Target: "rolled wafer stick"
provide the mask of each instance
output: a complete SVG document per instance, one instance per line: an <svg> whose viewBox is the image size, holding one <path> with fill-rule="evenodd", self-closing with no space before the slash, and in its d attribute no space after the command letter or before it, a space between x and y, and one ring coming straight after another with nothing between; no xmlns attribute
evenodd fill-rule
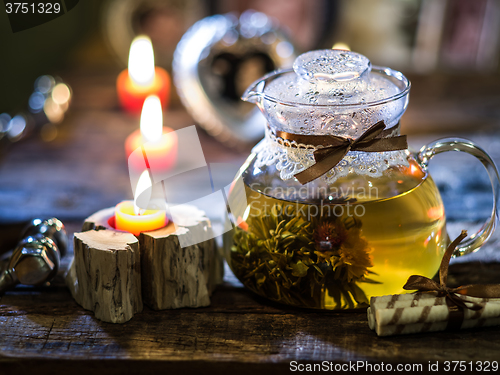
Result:
<svg viewBox="0 0 500 375"><path fill-rule="evenodd" d="M370 306L376 308L399 308L419 306L433 305L435 302L435 298L438 294L430 292L431 293L421 293L401 294L391 295L376 297L372 297L370 301Z"/></svg>
<svg viewBox="0 0 500 375"><path fill-rule="evenodd" d="M405 325L394 325L376 326L375 330L378 336L386 336L407 334L442 331L446 330L449 322L443 321L444 322L426 323L420 323ZM496 318L471 320L465 320L462 324L460 328L461 329L477 328L500 325L500 317Z"/></svg>
<svg viewBox="0 0 500 375"><path fill-rule="evenodd" d="M386 325L391 324L409 324L425 322L434 322L447 320L449 316L449 310L445 297L439 297L433 296L423 298L421 293L419 300L413 300L414 304L408 300L404 301L406 306L399 306L395 304L392 306L383 306L376 304L372 307L378 324ZM464 314L464 319L492 318L500 315L500 299L489 299L469 297L464 297L464 301L469 308L474 303L483 306L480 310L473 310L465 309Z"/></svg>
<svg viewBox="0 0 500 375"><path fill-rule="evenodd" d="M373 330L375 329L376 325L375 319L373 313L372 314L372 309L373 308L369 307L367 309L367 318L369 326L370 329Z"/></svg>
<svg viewBox="0 0 500 375"><path fill-rule="evenodd" d="M369 327L380 336L455 329L461 329L485 326L491 326L500 324L500 284L492 285L469 285L456 288L451 288L446 285L449 261L456 247L467 235L467 231L462 231L461 235L450 244L445 253L442 260L439 273L439 283L423 276L415 275L410 276L403 288L409 290L417 289L420 293L401 295L394 295L378 297L372 297L370 307L367 312Z"/></svg>
<svg viewBox="0 0 500 375"><path fill-rule="evenodd" d="M389 295L376 297L372 297L370 301L370 306L367 311L369 324L370 329L375 330L375 311L378 309L401 308L407 307L427 305L433 305L436 294L427 293L425 294L403 294Z"/></svg>
<svg viewBox="0 0 500 375"><path fill-rule="evenodd" d="M444 298L436 298L436 303L440 304L438 305L387 309L377 309L375 312L375 319L378 325L388 325L424 323L430 323L444 321L448 321L450 317L450 310ZM500 303L490 302L483 302L484 306L481 310L476 311L467 309L463 310L464 320L481 318L486 319L500 317Z"/></svg>
<svg viewBox="0 0 500 375"><path fill-rule="evenodd" d="M391 295L371 298L370 307L367 312L368 316L369 326L373 330L376 324L382 325L391 324L411 324L425 322L436 322L449 319L449 311L445 297L438 297L437 293L432 292L430 293L421 293L397 295ZM500 299L488 299L464 296L463 301L486 306L479 311L467 310L464 313L464 319L477 319L484 318L488 319L493 317L500 316Z"/></svg>
<svg viewBox="0 0 500 375"><path fill-rule="evenodd" d="M438 292L429 292L425 293L418 293L395 295L391 295L376 297L372 297L370 301L371 310L378 309L404 308L409 307L419 307L426 306L441 305L445 304L445 297L439 297ZM480 304L486 301L494 303L500 303L500 299L489 299L467 296L462 296L462 299L466 302Z"/></svg>
<svg viewBox="0 0 500 375"><path fill-rule="evenodd" d="M378 336L384 336L415 333L420 332L427 332L442 331L448 328L451 314L448 306L445 297L432 297L418 300L422 303L426 306L383 308L372 306L368 309L368 320L370 329L375 330ZM479 310L474 310L466 309L462 312L463 316L458 328L462 329L500 325L500 299L483 299L467 297L473 301L465 303L470 306L473 302L482 304L483 308ZM429 305L429 301L434 301L435 305Z"/></svg>

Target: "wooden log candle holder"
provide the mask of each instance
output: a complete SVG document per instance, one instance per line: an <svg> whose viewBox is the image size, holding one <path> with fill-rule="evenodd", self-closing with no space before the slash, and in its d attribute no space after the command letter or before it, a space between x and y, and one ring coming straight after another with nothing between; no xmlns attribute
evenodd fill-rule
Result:
<svg viewBox="0 0 500 375"><path fill-rule="evenodd" d="M74 242L75 255L66 277L66 283L77 303L86 309L93 311L98 319L114 323L123 323L131 319L134 314L142 310L142 302L155 310L172 309L186 307L201 307L210 305L210 297L217 284L222 283L223 271L223 263L217 249L215 241L210 234L212 230L210 221L205 216L193 218L186 212L186 218L175 225L171 221L166 227L156 230L142 233L138 236L116 230L111 226L115 207L99 211L85 220L81 233L75 233ZM195 244L181 248L182 243L193 243Z"/></svg>

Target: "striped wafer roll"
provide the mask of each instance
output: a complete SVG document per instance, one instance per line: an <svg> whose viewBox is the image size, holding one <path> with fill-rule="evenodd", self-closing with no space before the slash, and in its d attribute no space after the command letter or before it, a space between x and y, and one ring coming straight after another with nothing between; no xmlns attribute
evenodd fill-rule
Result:
<svg viewBox="0 0 500 375"><path fill-rule="evenodd" d="M375 330L378 336L386 336L418 333L442 331L447 330L448 322L438 322L434 323L420 323L405 325L396 325L376 326ZM460 329L476 328L500 325L500 317L496 318L471 320L464 320Z"/></svg>
<svg viewBox="0 0 500 375"><path fill-rule="evenodd" d="M408 307L430 305L434 304L437 293L426 293L424 294L404 294L388 295L376 297L372 297L370 301L370 306L367 311L369 324L370 329L375 330L375 310L380 309L403 308Z"/></svg>
<svg viewBox="0 0 500 375"><path fill-rule="evenodd" d="M389 295L377 297L372 297L370 301L370 306L377 308L393 308L421 306L430 305L434 304L434 301L438 293L430 293L417 293L401 294Z"/></svg>
<svg viewBox="0 0 500 375"><path fill-rule="evenodd" d="M369 327L376 330L378 335L389 335L444 330L449 326L451 313L444 297L437 297L437 293L418 293L410 294L375 297L371 299L371 307L367 310ZM464 309L463 313L460 313L460 320L457 327L462 329L480 326L487 326L496 324L500 317L500 299L488 299L463 296L466 305L470 307L474 302L484 307L479 310Z"/></svg>
<svg viewBox="0 0 500 375"><path fill-rule="evenodd" d="M377 309L382 308L388 309L393 308L418 307L421 306L431 306L435 304L441 305L445 303L445 297L437 297L437 292L428 292L424 293L418 293L389 295L377 297L372 297L370 301L370 306ZM485 301L500 303L500 299L486 299L462 295L461 297L465 302L477 303L481 304ZM440 302L436 302L437 299Z"/></svg>
<svg viewBox="0 0 500 375"><path fill-rule="evenodd" d="M439 271L439 282L420 275L411 275L403 287L406 290L415 290L419 291L413 294L391 295L371 298L370 306L367 311L369 327L380 336L447 330L452 330L486 326L500 325L500 284L486 284L468 285L452 288L446 285L450 260L458 244L468 235L464 229L459 236L448 246L442 259Z"/></svg>

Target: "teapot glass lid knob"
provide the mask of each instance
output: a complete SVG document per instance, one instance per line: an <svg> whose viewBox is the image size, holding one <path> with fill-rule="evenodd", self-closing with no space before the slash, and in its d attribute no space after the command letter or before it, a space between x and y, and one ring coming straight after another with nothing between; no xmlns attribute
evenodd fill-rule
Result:
<svg viewBox="0 0 500 375"><path fill-rule="evenodd" d="M242 99L260 103L265 107L264 111L268 110L266 101L285 104L292 106L329 106L332 111L339 113L355 106L363 107L387 103L405 95L409 89L409 81L400 73L387 68L373 67L369 59L359 53L342 50L325 49L305 53L296 58L293 64L293 69L278 71L265 76L260 80L255 82L246 92ZM277 113L275 109L269 108L272 113ZM293 114L284 112L283 116Z"/></svg>
<svg viewBox="0 0 500 375"><path fill-rule="evenodd" d="M335 82L339 82L355 80L367 75L371 70L371 64L368 58L358 53L347 51L330 49L332 50L321 50L308 52L301 55L294 61L293 68L296 74L305 80L312 82L324 81Z"/></svg>

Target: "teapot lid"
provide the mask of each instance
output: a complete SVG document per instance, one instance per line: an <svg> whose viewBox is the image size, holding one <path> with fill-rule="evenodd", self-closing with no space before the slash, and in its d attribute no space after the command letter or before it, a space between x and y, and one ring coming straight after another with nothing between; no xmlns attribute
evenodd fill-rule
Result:
<svg viewBox="0 0 500 375"><path fill-rule="evenodd" d="M311 51L301 55L294 61L293 69L290 73L282 75L273 80L265 87L264 94L266 99L273 101L286 102L293 105L326 105L330 106L341 105L362 105L386 100L402 93L403 90L392 81L382 75L373 73L371 63L368 58L358 53L344 50L327 49Z"/></svg>

